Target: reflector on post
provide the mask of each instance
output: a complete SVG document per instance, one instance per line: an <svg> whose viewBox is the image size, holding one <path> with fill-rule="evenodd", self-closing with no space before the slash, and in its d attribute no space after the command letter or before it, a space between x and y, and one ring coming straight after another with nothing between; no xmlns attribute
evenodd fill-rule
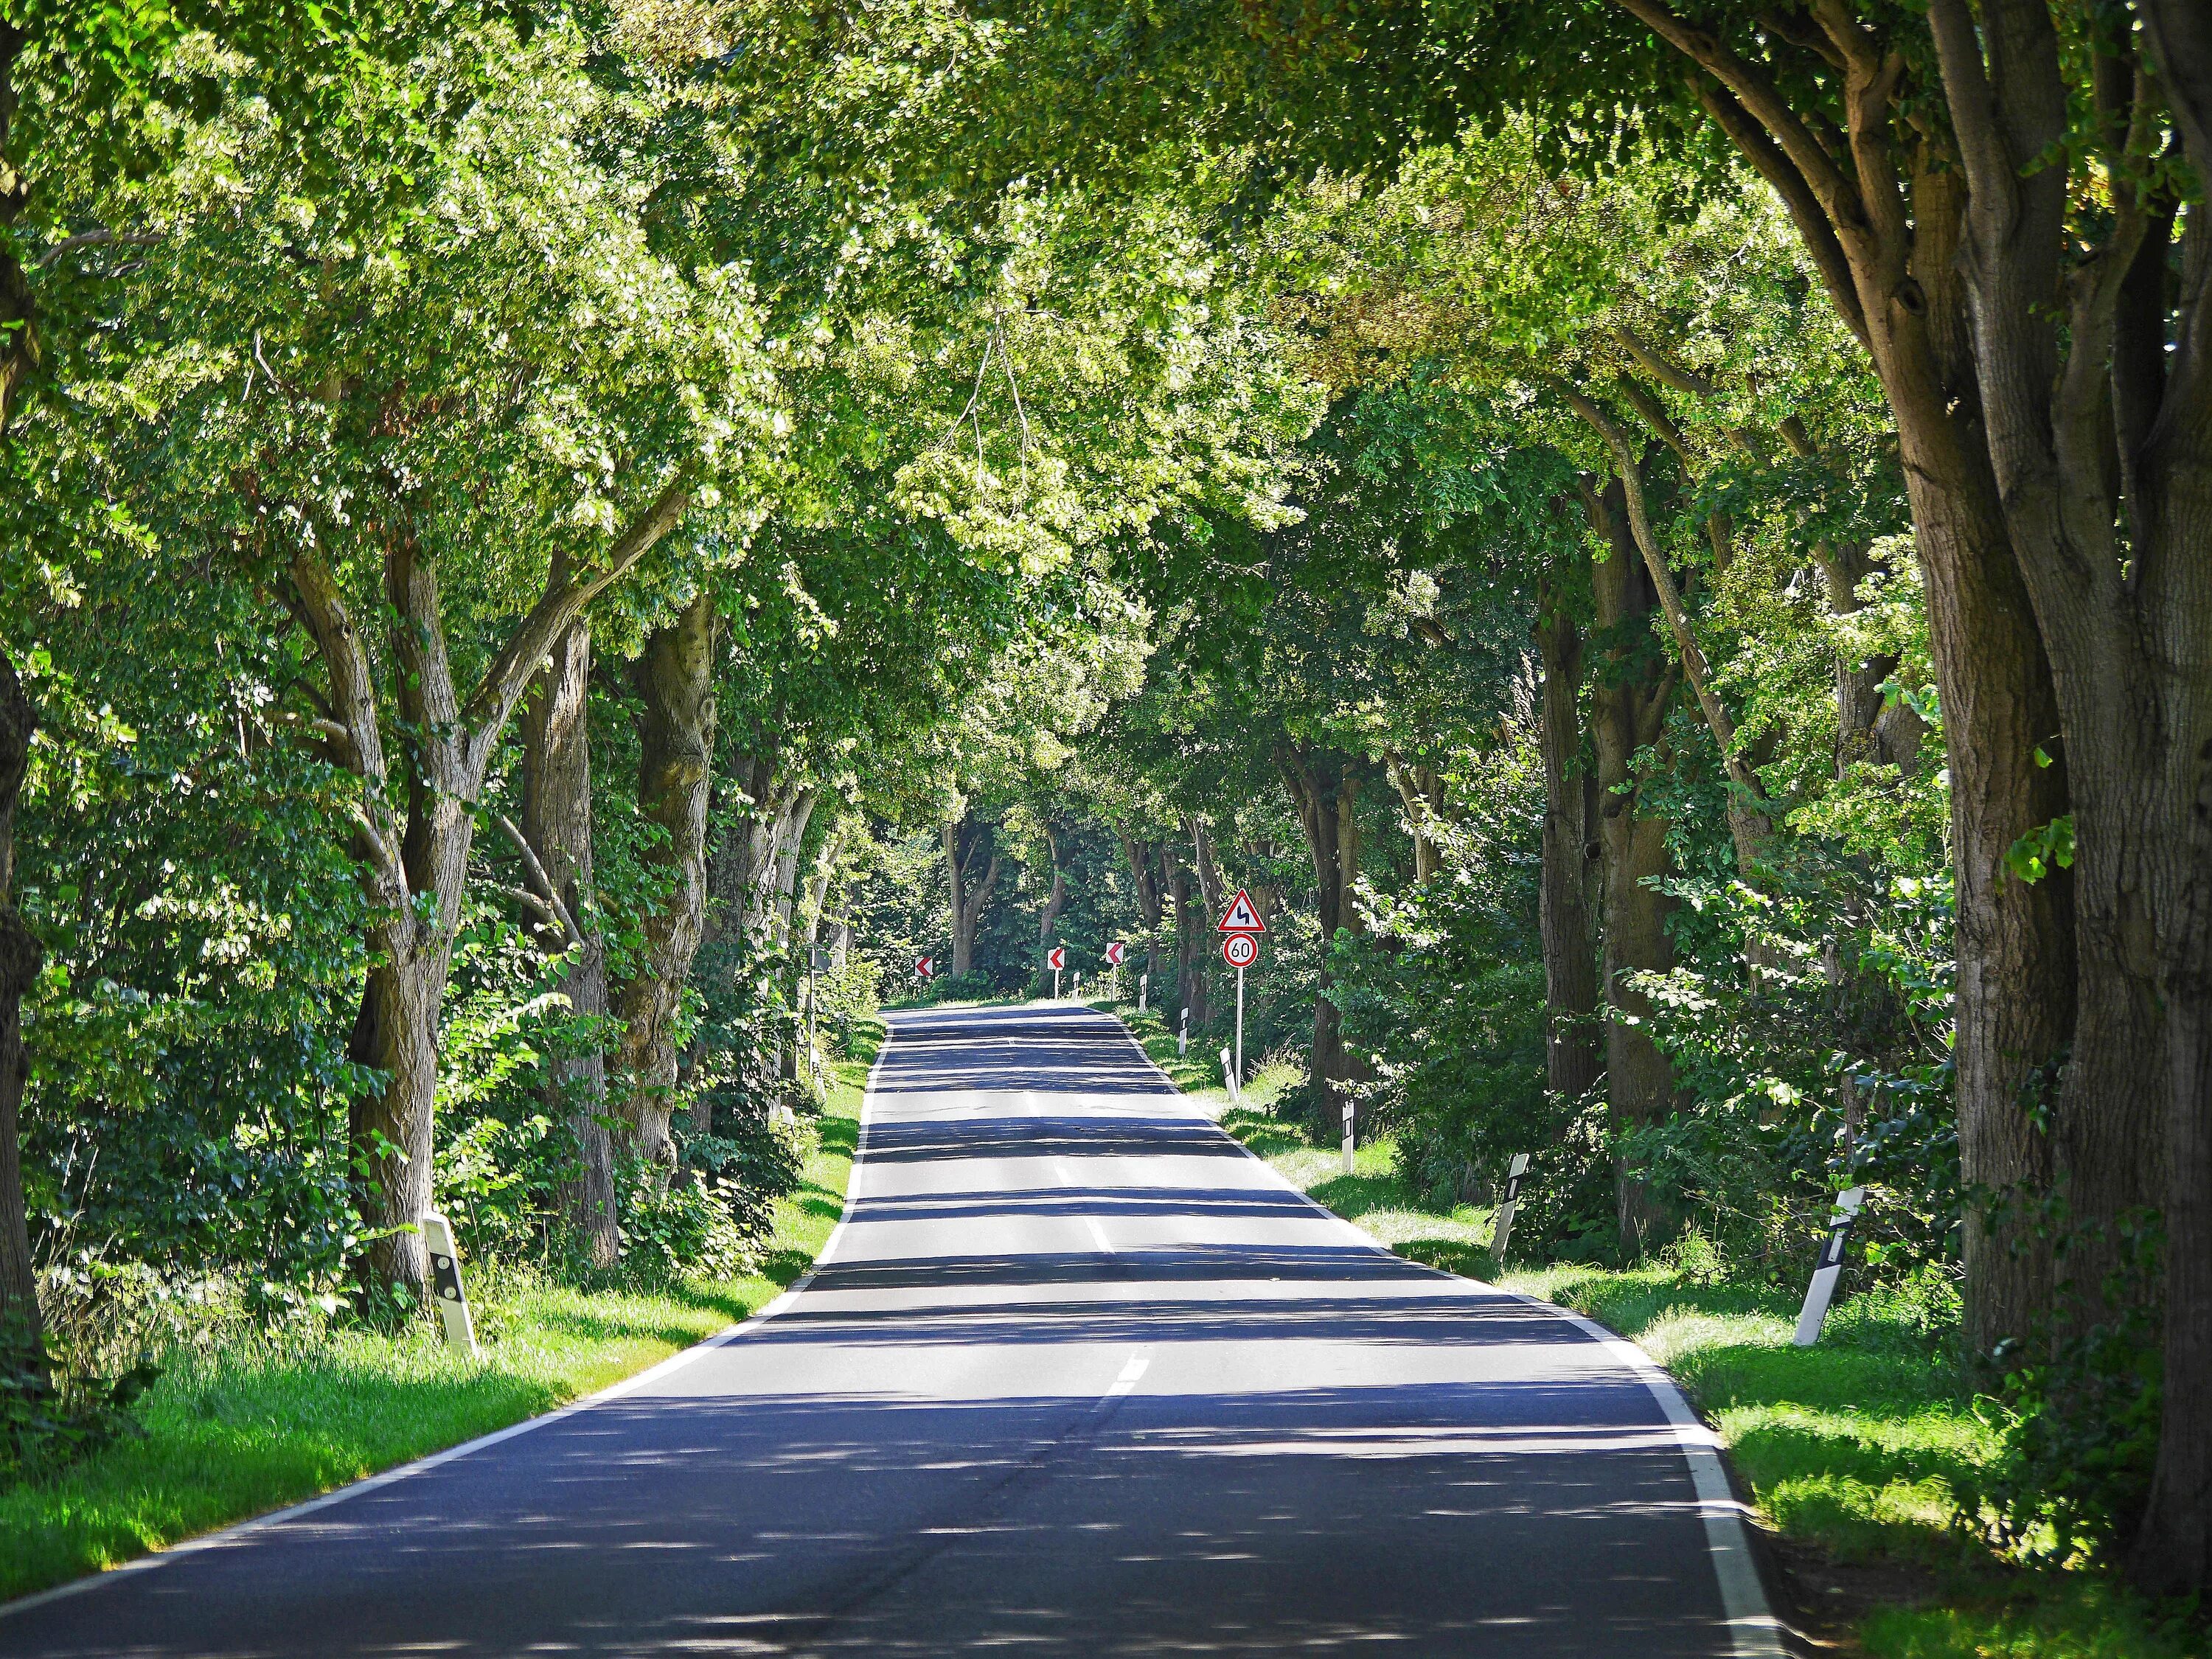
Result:
<svg viewBox="0 0 2212 1659"><path fill-rule="evenodd" d="M448 1346L462 1349L471 1358L481 1358L460 1277L456 1249L448 1220L432 1212L421 1217L419 1226L428 1258L433 1297L438 1308Z"/></svg>

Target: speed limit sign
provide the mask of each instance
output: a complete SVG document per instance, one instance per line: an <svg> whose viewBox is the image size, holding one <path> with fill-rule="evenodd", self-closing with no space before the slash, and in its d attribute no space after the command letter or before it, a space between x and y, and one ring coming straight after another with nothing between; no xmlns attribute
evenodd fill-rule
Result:
<svg viewBox="0 0 2212 1659"><path fill-rule="evenodd" d="M1249 933L1239 933L1225 936L1220 947L1223 958L1230 966L1240 969L1249 969L1256 962L1260 949L1258 939Z"/></svg>

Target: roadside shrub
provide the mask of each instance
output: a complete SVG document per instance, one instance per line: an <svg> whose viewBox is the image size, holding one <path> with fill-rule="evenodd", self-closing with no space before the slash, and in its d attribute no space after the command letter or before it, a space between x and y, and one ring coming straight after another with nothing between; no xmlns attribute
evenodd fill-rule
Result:
<svg viewBox="0 0 2212 1659"><path fill-rule="evenodd" d="M2160 1309L2157 1292L2164 1235L2154 1215L2138 1212L2122 1226L2122 1262L2102 1286L2108 1317L2075 1329L2061 1316L2024 1340L2002 1343L1990 1363L2002 1375L1996 1394L1978 1402L1978 1415L1997 1431L2002 1446L1998 1459L1968 1480L1954 1481L1961 1522L2001 1548L2037 1565L2114 1565L2124 1556L2143 1513L2158 1441L2161 1402Z"/></svg>
<svg viewBox="0 0 2212 1659"><path fill-rule="evenodd" d="M68 1370L51 1346L33 1340L24 1321L17 1316L0 1323L0 1486L48 1474L136 1428L130 1414L132 1405L159 1375L159 1367L143 1357L114 1376L102 1376Z"/></svg>
<svg viewBox="0 0 2212 1659"><path fill-rule="evenodd" d="M672 1284L688 1277L737 1278L750 1269L759 1231L748 1230L739 1220L745 1197L736 1183L712 1175L662 1183L650 1166L627 1160L617 1170L617 1198L625 1276L643 1285Z"/></svg>

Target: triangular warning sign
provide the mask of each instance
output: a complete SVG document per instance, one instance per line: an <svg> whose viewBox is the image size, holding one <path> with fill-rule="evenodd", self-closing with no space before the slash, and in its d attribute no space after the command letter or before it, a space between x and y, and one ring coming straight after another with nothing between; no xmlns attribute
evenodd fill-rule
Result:
<svg viewBox="0 0 2212 1659"><path fill-rule="evenodd" d="M1267 930L1246 890L1240 889L1226 914L1218 925L1217 931L1226 933L1261 933Z"/></svg>

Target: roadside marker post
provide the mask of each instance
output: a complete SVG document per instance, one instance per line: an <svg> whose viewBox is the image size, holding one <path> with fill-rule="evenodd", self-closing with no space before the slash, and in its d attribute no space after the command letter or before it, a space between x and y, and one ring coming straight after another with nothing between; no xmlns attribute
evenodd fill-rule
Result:
<svg viewBox="0 0 2212 1659"><path fill-rule="evenodd" d="M1492 1253L1496 1267L1502 1272L1505 1262L1505 1255L1521 1187L1530 1164L1530 1156L1526 1153L1515 1154L1510 1163L1505 1192L1498 1211L1493 1233Z"/></svg>
<svg viewBox="0 0 2212 1659"><path fill-rule="evenodd" d="M463 1350L471 1359L481 1357L459 1273L456 1249L448 1219L436 1213L425 1213L418 1223L426 1247L431 1273L433 1295L440 1313L447 1346Z"/></svg>
<svg viewBox="0 0 2212 1659"><path fill-rule="evenodd" d="M1177 1051L1179 1059L1188 1056L1189 1010L1187 1004L1181 1012L1181 1020L1177 1040Z"/></svg>
<svg viewBox="0 0 2212 1659"><path fill-rule="evenodd" d="M1066 947L1054 946L1048 953L1047 964L1054 973L1054 998L1055 1001L1061 1000L1061 975L1066 964Z"/></svg>
<svg viewBox="0 0 2212 1659"><path fill-rule="evenodd" d="M1140 1016L1146 1012L1147 1006L1149 979L1149 971L1139 973L1139 994L1138 1011Z"/></svg>
<svg viewBox="0 0 2212 1659"><path fill-rule="evenodd" d="M1241 1097L1239 1083L1236 1070L1232 1063L1230 1048L1224 1046L1218 1053L1231 1102L1235 1104Z"/></svg>
<svg viewBox="0 0 2212 1659"><path fill-rule="evenodd" d="M1863 1186L1842 1190L1832 1210L1830 1228L1808 1287L1793 1339L1795 1346L1813 1346L1820 1338L1839 1275L1850 1230L1863 1203Z"/></svg>
<svg viewBox="0 0 2212 1659"><path fill-rule="evenodd" d="M1344 1131L1342 1143L1343 1170L1346 1175L1353 1174L1355 1161L1354 1105L1348 1102L1341 1109Z"/></svg>

